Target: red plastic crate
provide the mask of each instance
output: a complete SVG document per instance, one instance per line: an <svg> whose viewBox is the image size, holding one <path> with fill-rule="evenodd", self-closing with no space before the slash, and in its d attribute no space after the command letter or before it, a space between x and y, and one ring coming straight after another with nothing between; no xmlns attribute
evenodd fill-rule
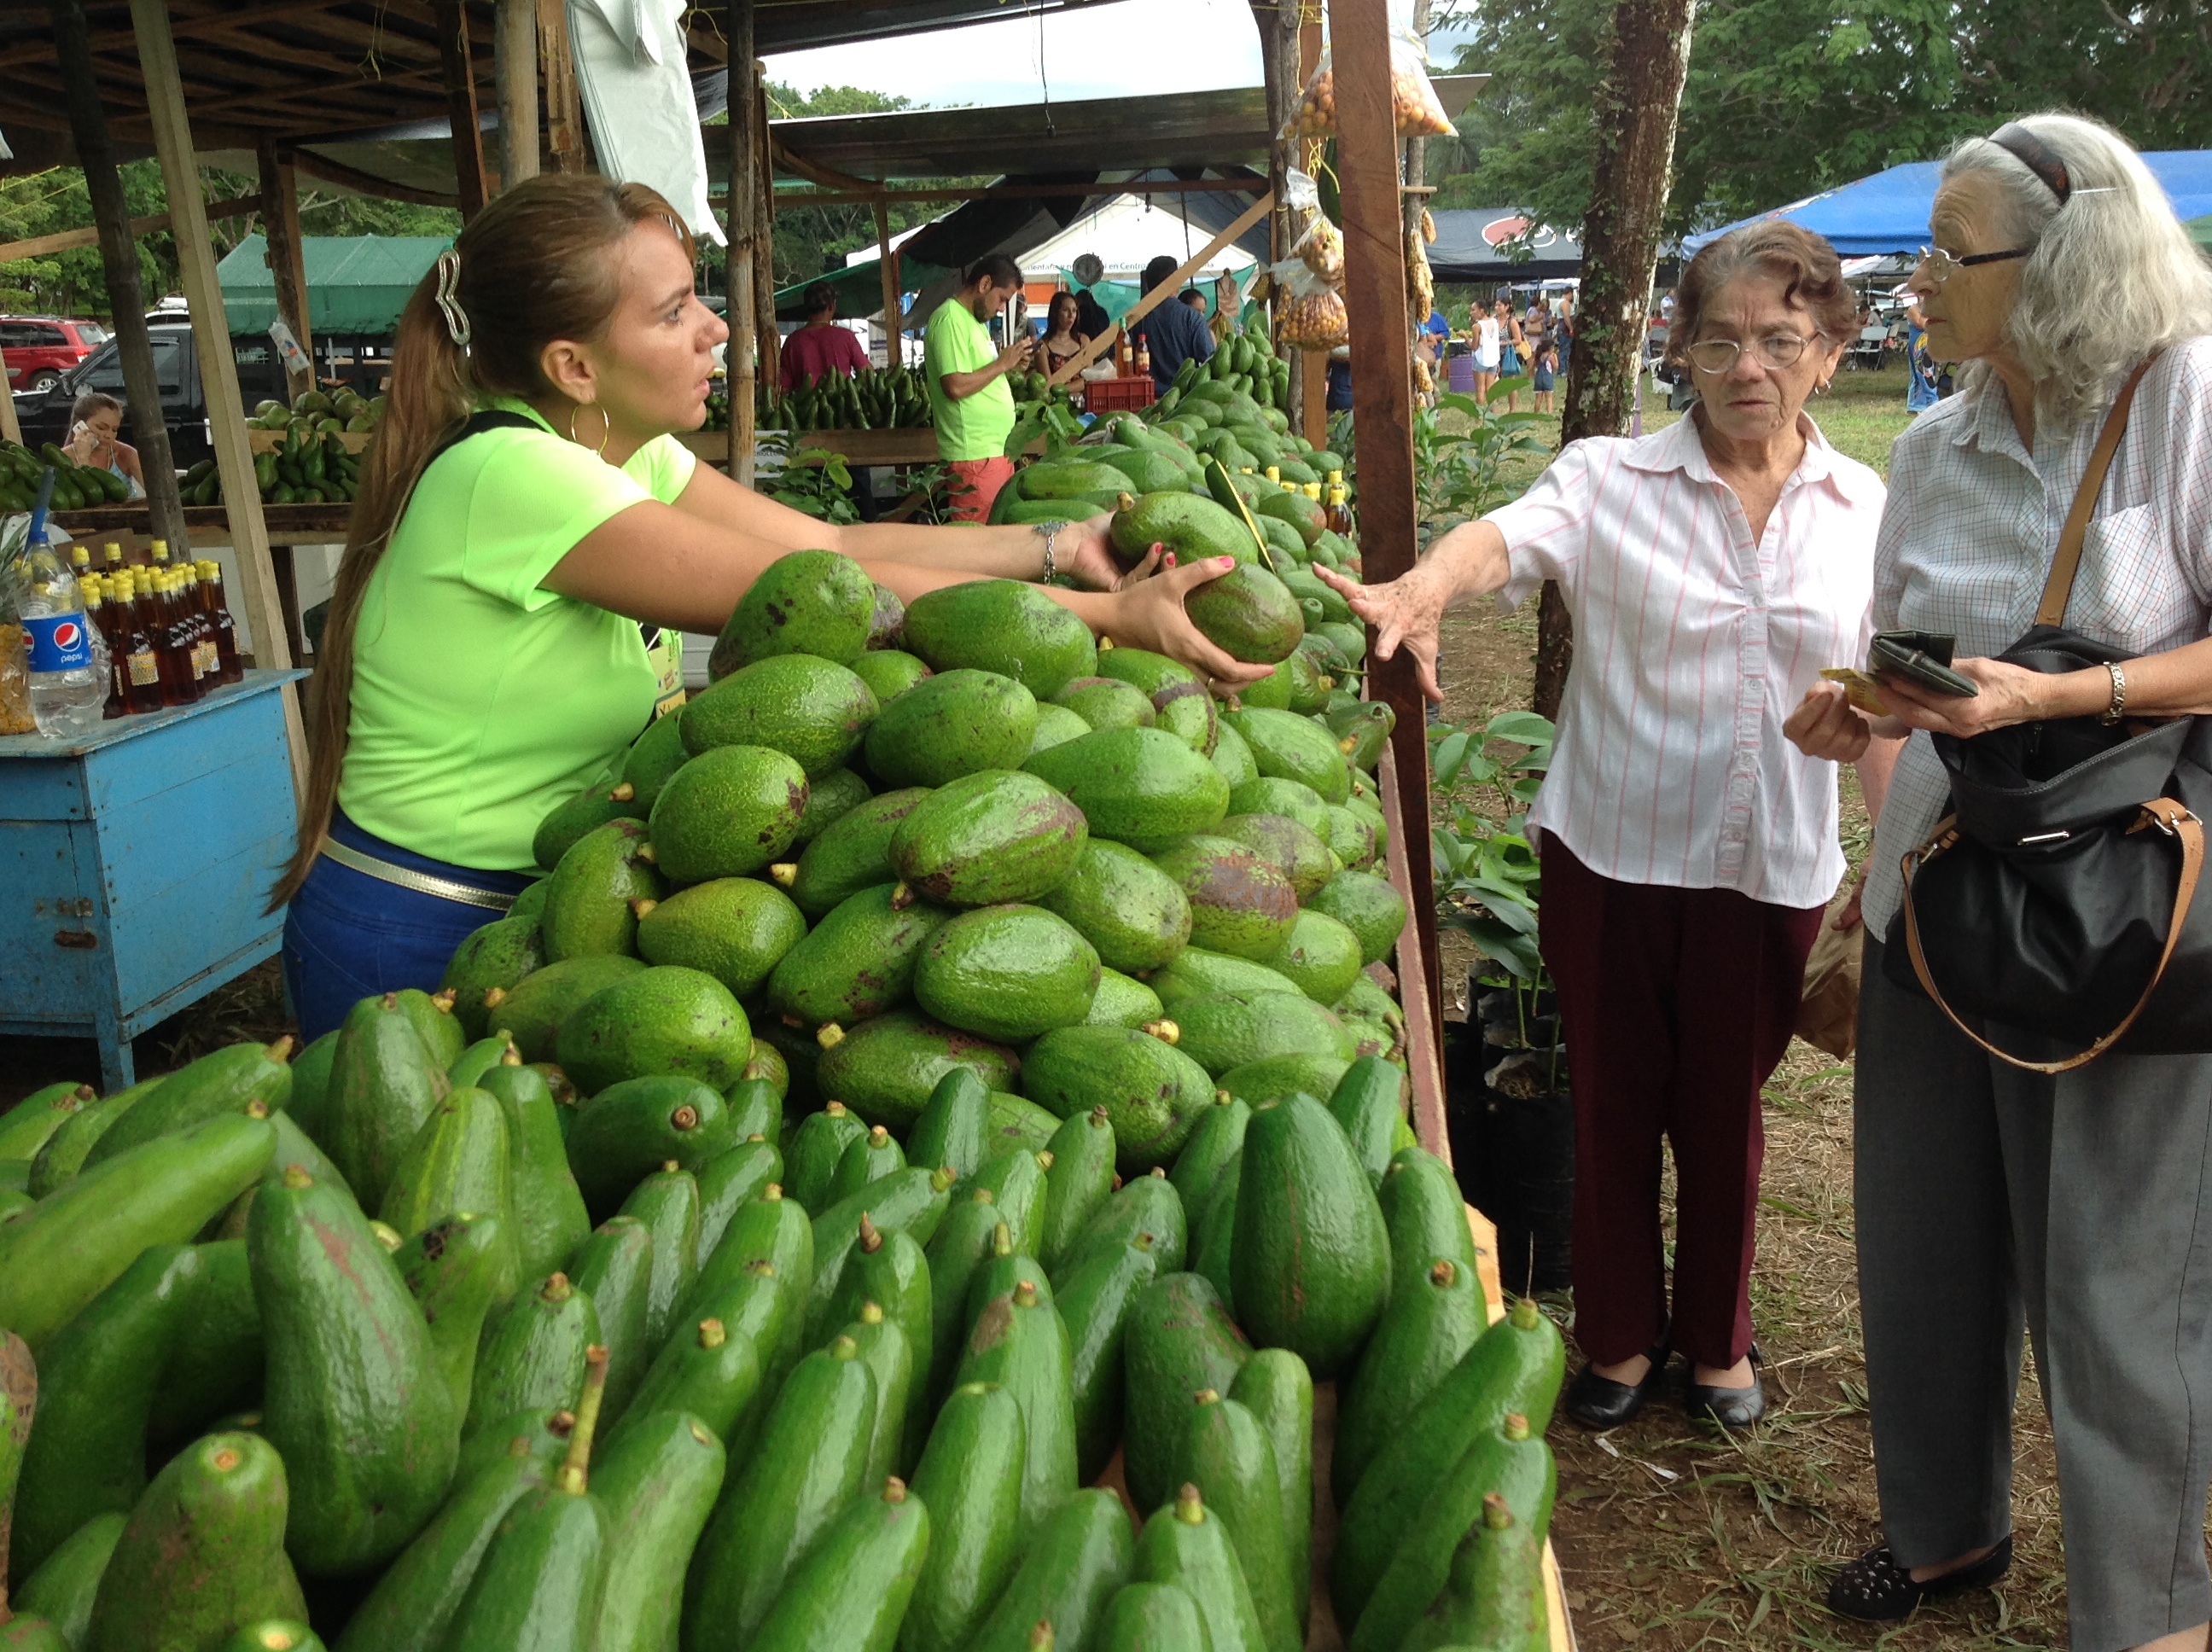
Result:
<svg viewBox="0 0 2212 1652"><path fill-rule="evenodd" d="M1141 410L1158 400L1158 390L1149 374L1085 381L1084 387L1085 410L1093 414Z"/></svg>

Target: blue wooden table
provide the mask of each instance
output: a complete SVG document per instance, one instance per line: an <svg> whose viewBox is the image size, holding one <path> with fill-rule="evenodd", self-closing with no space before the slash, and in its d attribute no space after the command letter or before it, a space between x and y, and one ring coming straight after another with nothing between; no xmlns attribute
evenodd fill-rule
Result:
<svg viewBox="0 0 2212 1652"><path fill-rule="evenodd" d="M283 914L264 913L273 884L295 841L295 803L279 689L306 674L296 671L248 671L243 683L220 688L196 704L108 721L84 739L0 737L0 1034L93 1037L100 1044L102 1090L111 1093L135 1081L131 1039L278 951Z"/></svg>

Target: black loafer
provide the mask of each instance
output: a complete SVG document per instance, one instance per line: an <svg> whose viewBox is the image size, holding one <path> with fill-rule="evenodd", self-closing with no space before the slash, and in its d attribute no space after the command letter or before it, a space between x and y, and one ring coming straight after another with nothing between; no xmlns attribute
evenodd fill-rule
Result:
<svg viewBox="0 0 2212 1652"><path fill-rule="evenodd" d="M1662 1385L1669 1351L1663 1344L1647 1351L1650 1365L1643 1381L1631 1386L1600 1376L1593 1365L1586 1364L1569 1385L1561 1406L1576 1423L1593 1431L1607 1431L1632 1420Z"/></svg>
<svg viewBox="0 0 2212 1652"><path fill-rule="evenodd" d="M2013 1558L2013 1539L2008 1534L1985 1558L1924 1582L1912 1580L1909 1569L1899 1565L1886 1543L1844 1565L1832 1581L1826 1600L1830 1610L1837 1615L1862 1621L1885 1622L1907 1618L1924 1600L1996 1584L2008 1571Z"/></svg>
<svg viewBox="0 0 2212 1652"><path fill-rule="evenodd" d="M1755 1344L1748 1352L1753 1367L1752 1383L1744 1387L1727 1387L1691 1382L1686 1390L1685 1409L1692 1419L1709 1419L1727 1430L1746 1430L1762 1421L1766 1412L1766 1402L1758 1368L1764 1363Z"/></svg>

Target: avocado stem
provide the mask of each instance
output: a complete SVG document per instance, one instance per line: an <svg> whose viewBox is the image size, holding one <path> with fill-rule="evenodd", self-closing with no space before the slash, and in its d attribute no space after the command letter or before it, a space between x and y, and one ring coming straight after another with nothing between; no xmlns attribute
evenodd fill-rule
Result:
<svg viewBox="0 0 2212 1652"><path fill-rule="evenodd" d="M610 1350L604 1345L593 1344L586 1350L586 1372L574 1430L569 1438L567 1454L556 1478L556 1487L566 1494L582 1496L587 1489L589 1458L605 1387Z"/></svg>

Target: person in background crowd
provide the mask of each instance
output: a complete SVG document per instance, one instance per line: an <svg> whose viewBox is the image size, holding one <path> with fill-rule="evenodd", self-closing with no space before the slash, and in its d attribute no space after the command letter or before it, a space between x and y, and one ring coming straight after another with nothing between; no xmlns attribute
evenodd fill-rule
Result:
<svg viewBox="0 0 2212 1652"><path fill-rule="evenodd" d="M850 377L869 368L868 355L851 330L836 323L837 293L828 282L811 283L803 294L806 323L782 340L779 382L784 392L836 372Z"/></svg>
<svg viewBox="0 0 2212 1652"><path fill-rule="evenodd" d="M1532 406L1536 412L1547 414L1554 412L1554 385L1559 368L1557 349L1551 331L1547 329L1538 334L1534 343L1534 359L1532 364Z"/></svg>
<svg viewBox="0 0 2212 1652"><path fill-rule="evenodd" d="M1041 343L1043 367L1048 373L1057 368L1090 343L1093 336L1082 329L1079 315L1080 307L1076 295L1065 290L1054 294L1048 308L1046 327Z"/></svg>
<svg viewBox="0 0 2212 1652"><path fill-rule="evenodd" d="M1906 401L1908 412L1917 415L1936 406L1942 398L1938 386L1940 367L1928 350L1925 319L1917 295L1908 301L1905 313L1908 328L1906 357L1908 380Z"/></svg>
<svg viewBox="0 0 2212 1652"><path fill-rule="evenodd" d="M1577 326L1574 312L1576 294L1572 289L1561 291L1553 318L1551 330L1555 349L1558 371L1563 374L1571 361Z"/></svg>
<svg viewBox="0 0 2212 1652"><path fill-rule="evenodd" d="M1325 408L1328 412L1348 411L1353 407L1348 345L1337 345L1329 351L1326 372Z"/></svg>
<svg viewBox="0 0 2212 1652"><path fill-rule="evenodd" d="M1242 307L1241 290L1234 275L1225 271L1216 279L1214 311L1209 323L1209 330L1218 346L1238 325Z"/></svg>
<svg viewBox="0 0 2212 1652"><path fill-rule="evenodd" d="M1498 379L1500 367L1501 331L1494 309L1480 312L1471 329L1475 360L1474 370L1475 392L1478 399L1486 401L1490 389Z"/></svg>
<svg viewBox="0 0 2212 1652"><path fill-rule="evenodd" d="M1138 321L1132 331L1133 341L1142 340L1148 348L1151 372L1157 386L1164 393L1185 361L1211 359L1216 343L1205 321L1184 305L1170 301L1159 304ZM1180 265L1180 259L1163 254L1148 263L1142 279L1143 289L1147 294L1170 278Z"/></svg>
<svg viewBox="0 0 2212 1652"><path fill-rule="evenodd" d="M1507 300L1500 297L1492 309L1499 328L1498 377L1502 380L1518 380L1524 373L1523 362L1528 346L1523 326ZM1518 389L1507 391L1506 411L1516 411Z"/></svg>
<svg viewBox="0 0 2212 1652"><path fill-rule="evenodd" d="M1202 319L1206 319L1207 314L1206 301L1202 292L1194 287L1184 290L1180 295L1180 301L1191 309ZM1209 325L1210 335L1212 331Z"/></svg>
<svg viewBox="0 0 2212 1652"><path fill-rule="evenodd" d="M86 391L78 395L72 406L70 433L65 451L76 464L111 471L129 483L131 498L145 497L146 490L139 457L134 446L118 440L124 406L116 398L98 391Z"/></svg>
<svg viewBox="0 0 2212 1652"><path fill-rule="evenodd" d="M1854 312L1831 245L1790 222L1767 218L1715 240L1684 270L1669 348L1705 392L1690 415L1645 437L1573 442L1519 501L1440 536L1408 574L1369 586L1322 574L1376 630L1375 658L1408 649L1429 698L1440 698L1430 671L1445 608L1494 592L1513 605L1553 579L1565 595L1578 637L1550 773L1528 819L1542 859L1541 950L1557 982L1576 1117L1573 1254L1575 1333L1588 1362L1561 1397L1563 1411L1594 1430L1625 1424L1662 1389L1671 1350L1689 1362L1688 1411L1734 1430L1765 1414L1748 1295L1763 1148L1760 1090L1791 1039L1806 960L1843 872L1836 773L1788 741L1784 722L1826 665L1864 658L1883 484L1871 469L1835 452L1802 407L1836 373ZM1662 1144L1671 1145L1677 1175L1671 1290L1661 1209ZM1860 782L1878 804L1894 742L1869 750Z"/></svg>
<svg viewBox="0 0 2212 1652"><path fill-rule="evenodd" d="M1930 738L2043 722L2061 744L2069 721L2203 715L2212 696L2212 276L2155 177L2123 137L2098 121L2041 113L1960 143L1942 165L1926 248L1910 280L1935 358L1963 364L1960 394L1923 414L1896 440L1875 573L1874 623L1950 633L1973 697L1944 698L1885 677L1881 694L1894 717L1868 719L1832 684L1814 683L1790 726L1803 752L1846 762L1887 734L1910 733L1876 822L1862 902L1865 933L1854 1095L1856 1230L1871 1432L1884 1540L1834 1576L1827 1603L1856 1620L1901 1620L1931 1597L1991 1586L2012 1563L2014 1406L2026 1329L2056 1458L2071 1652L2204 1652L2212 1601L2206 1557L2206 1490L2212 1467L2212 1277L2204 1249L2212 1217L2212 1054L2112 1053L2060 1072L2081 1047L2006 1016L1954 1023L1918 986L1898 983L1904 856L1932 838L1952 808L1952 777ZM2116 665L2045 674L1996 659L2033 625L2059 539L2119 387L2141 370L2128 423L2094 503L2063 623L2113 649ZM2029 1071L1989 1053L1990 1043L2042 1068Z"/></svg>
<svg viewBox="0 0 2212 1652"><path fill-rule="evenodd" d="M1006 253L994 253L979 259L964 272L963 283L931 317L925 332L925 374L939 452L951 472L953 520L982 522L1000 490L1012 477L1014 466L1003 450L1017 417L1006 374L1026 367L1036 340L1019 328L1012 340L994 351L988 324L1022 288L1019 264Z"/></svg>

